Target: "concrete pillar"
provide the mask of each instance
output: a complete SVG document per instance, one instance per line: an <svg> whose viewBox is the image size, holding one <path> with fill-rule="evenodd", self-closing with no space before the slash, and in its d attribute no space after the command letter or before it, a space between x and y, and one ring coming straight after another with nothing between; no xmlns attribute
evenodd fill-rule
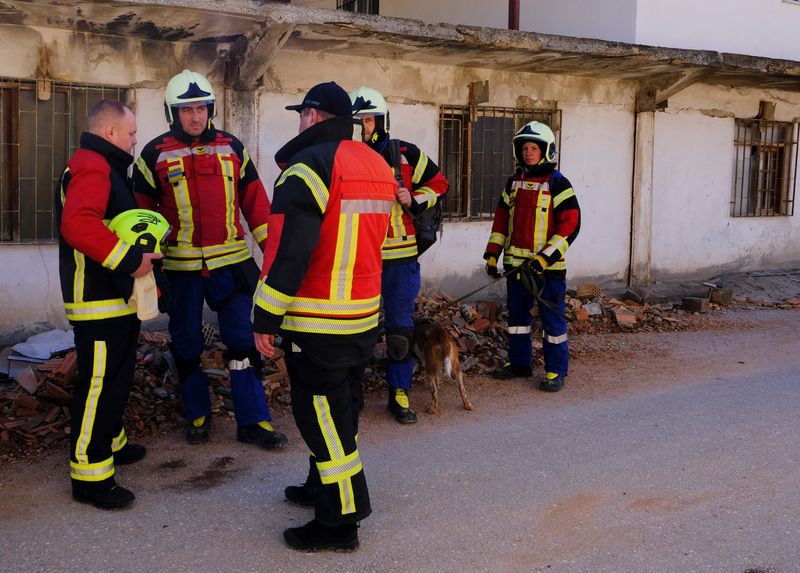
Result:
<svg viewBox="0 0 800 573"><path fill-rule="evenodd" d="M653 184L654 130L655 111L642 111L636 113L633 184L630 263L629 286L633 288L649 288L651 284Z"/></svg>
<svg viewBox="0 0 800 573"><path fill-rule="evenodd" d="M258 132L258 120L259 116L257 107L258 97L256 90L245 90L225 87L224 130L239 138L244 144L252 158L257 158L259 141Z"/></svg>

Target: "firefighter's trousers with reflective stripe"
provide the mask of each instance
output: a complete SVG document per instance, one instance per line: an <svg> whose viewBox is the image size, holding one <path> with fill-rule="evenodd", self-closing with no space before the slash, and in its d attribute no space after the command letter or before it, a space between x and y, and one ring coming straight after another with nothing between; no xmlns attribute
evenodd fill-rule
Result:
<svg viewBox="0 0 800 573"><path fill-rule="evenodd" d="M221 339L227 348L227 356L241 362L244 358L254 361L257 356L250 318L253 298L243 291L233 267L229 265L211 272L209 276L202 276L200 271L166 271L172 294L169 325L172 349L178 367L185 417L190 420L211 414L208 377L201 368L200 360L204 345L202 326L204 302L217 313ZM253 366L229 371L233 404L236 421L240 427L272 420L260 376L260 364L257 371Z"/></svg>
<svg viewBox="0 0 800 573"><path fill-rule="evenodd" d="M113 453L123 447L127 441L123 427L123 415L132 386L140 323L135 315L116 319L86 322L74 325L74 336L77 355L78 375L71 408L71 476L73 480L96 483L113 478L114 472Z"/></svg>
<svg viewBox="0 0 800 573"><path fill-rule="evenodd" d="M327 527L355 523L367 517L371 512L367 483L356 443L358 428L358 418L364 402L362 383L365 365L336 369L328 369L316 365L297 349L286 348L286 363L291 382L291 405L296 424L313 457L322 485L321 493L317 497L314 518Z"/></svg>
<svg viewBox="0 0 800 573"><path fill-rule="evenodd" d="M542 299L552 304L561 314L544 304L538 303L532 293L527 290L515 273L507 276L507 301L509 316L509 363L525 366L531 365L532 355L531 324L532 320L531 309L536 302L543 329L543 355L545 371L565 376L568 374L569 351L567 337L567 322L564 315L565 309L566 277L563 271L544 272L543 277L536 278L536 285Z"/></svg>
<svg viewBox="0 0 800 573"><path fill-rule="evenodd" d="M381 294L383 299L384 325L387 335L398 335L405 336L409 344L412 344L413 328L413 315L415 308L415 302L420 290L421 283L420 266L417 261L383 265ZM385 374L388 386L392 388L400 388L406 391L410 391L414 365L411 351L402 360L396 360L390 357Z"/></svg>

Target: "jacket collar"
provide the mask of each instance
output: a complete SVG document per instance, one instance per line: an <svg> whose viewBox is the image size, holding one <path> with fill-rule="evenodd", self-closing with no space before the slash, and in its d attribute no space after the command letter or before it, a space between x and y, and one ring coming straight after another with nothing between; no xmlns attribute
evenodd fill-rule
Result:
<svg viewBox="0 0 800 573"><path fill-rule="evenodd" d="M128 167L133 161L133 156L99 136L89 132L83 132L80 137L80 147L86 149L96 152L105 157L111 167L123 173L127 171Z"/></svg>
<svg viewBox="0 0 800 573"><path fill-rule="evenodd" d="M343 116L329 119L316 124L304 130L278 150L275 155L276 162L282 169L289 164L292 157L297 153L307 148L320 143L353 140L353 127L356 122L352 117Z"/></svg>

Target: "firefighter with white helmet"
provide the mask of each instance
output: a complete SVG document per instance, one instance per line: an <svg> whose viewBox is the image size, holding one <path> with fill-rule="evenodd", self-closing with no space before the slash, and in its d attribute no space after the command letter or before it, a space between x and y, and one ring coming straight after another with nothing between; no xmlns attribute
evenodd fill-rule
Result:
<svg viewBox="0 0 800 573"><path fill-rule="evenodd" d="M507 302L509 313L509 360L492 374L497 379L526 378L532 376L531 311L533 304L537 303L543 329L543 352L545 375L538 386L542 391L557 392L563 388L568 371L567 321L565 315L566 267L564 255L577 236L580 228L580 209L572 184L557 168L556 140L552 129L544 123L533 121L521 127L514 136L512 142L517 169L507 182L496 209L491 233L484 255L487 273L494 277L501 277L497 261L503 252L503 267L507 273Z"/></svg>
<svg viewBox="0 0 800 573"><path fill-rule="evenodd" d="M209 441L211 407L207 376L201 367L200 359L204 346L202 323L204 302L217 313L221 338L227 349L226 356L239 441L256 444L266 449L282 448L287 442L286 436L274 430L261 381L262 358L256 349L250 326L251 301L260 270L250 254L241 217L242 213L253 238L262 249L266 241L269 199L251 158L243 144L233 135L215 128L212 122L217 110L214 88L204 75L186 68L170 80L165 89L165 113L170 129L147 144L136 162L134 173L134 193L139 206L160 212L172 226L164 252L164 268L173 292L180 293L171 303L169 327L173 355L176 361L187 424L186 441L193 444Z"/></svg>
<svg viewBox="0 0 800 573"><path fill-rule="evenodd" d="M416 224L419 216L442 200L448 189L448 183L437 165L413 143L389 138L390 118L385 99L381 93L372 88L362 86L351 92L350 96L355 114L362 121L362 140L381 155L394 170L398 185L396 200L391 213L391 222L386 240L383 245L382 296L389 363L386 370L386 380L389 392L388 409L398 423L411 424L417 421L416 412L410 407L409 396L413 371L412 349L413 315L416 298L420 289L420 268L418 257L429 244L423 245L421 231Z"/></svg>

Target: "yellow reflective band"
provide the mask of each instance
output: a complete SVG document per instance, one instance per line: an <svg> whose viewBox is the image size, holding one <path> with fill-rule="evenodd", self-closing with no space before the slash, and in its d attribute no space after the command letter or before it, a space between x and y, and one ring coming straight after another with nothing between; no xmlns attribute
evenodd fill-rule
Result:
<svg viewBox="0 0 800 573"><path fill-rule="evenodd" d="M301 316L285 315L282 325L282 329L300 332L306 332L322 334L355 334L368 331L377 327L379 322L379 315L376 311L373 315L357 319L341 319L326 317L307 317Z"/></svg>
<svg viewBox="0 0 800 573"><path fill-rule="evenodd" d="M120 432L112 441L111 447L113 452L115 453L122 449L127 443L127 436L123 427Z"/></svg>
<svg viewBox="0 0 800 573"><path fill-rule="evenodd" d="M201 270L203 261L200 258L186 261L180 260L176 260L164 257L163 267L165 270L186 271L196 271Z"/></svg>
<svg viewBox="0 0 800 573"><path fill-rule="evenodd" d="M571 197L574 197L575 195L574 189L571 187L563 191L553 198L553 206L556 207L562 203L565 200Z"/></svg>
<svg viewBox="0 0 800 573"><path fill-rule="evenodd" d="M251 233L255 242L260 243L266 240L268 236L268 227L266 223L251 230Z"/></svg>
<svg viewBox="0 0 800 573"><path fill-rule="evenodd" d="M85 270L85 257L82 253L75 249L73 252L76 268L75 269L75 273L73 277L73 300L78 303L83 301L84 292Z"/></svg>
<svg viewBox="0 0 800 573"><path fill-rule="evenodd" d="M500 246L504 245L506 240L506 236L501 233L495 232L491 232L488 243L495 244Z"/></svg>
<svg viewBox="0 0 800 573"><path fill-rule="evenodd" d="M80 481L89 481L91 482L102 481L113 476L115 472L113 456L100 462L91 463L85 462L76 462L70 461L70 478Z"/></svg>
<svg viewBox="0 0 800 573"><path fill-rule="evenodd" d="M331 275L330 296L332 300L342 301L350 299L353 280L353 271L356 261L356 255L358 240L359 218L358 214L340 214L336 247Z"/></svg>
<svg viewBox="0 0 800 573"><path fill-rule="evenodd" d="M324 440L330 461L316 463L323 484L338 484L341 506L343 515L355 512L355 502L352 481L352 476L363 470L357 449L346 455L331 414L327 397L320 395L313 395L313 401L319 427Z"/></svg>
<svg viewBox="0 0 800 573"><path fill-rule="evenodd" d="M417 246L415 236L406 241L399 246L386 245L389 241L385 242L382 251L382 260L393 260L400 259L417 255Z"/></svg>
<svg viewBox="0 0 800 573"><path fill-rule="evenodd" d="M176 239L179 243L191 244L194 230L193 219L193 208L191 202L188 183L185 177L180 177L172 182L174 200L177 207L179 222L179 228ZM173 165L167 165L170 169L174 166L182 172L186 172L182 158L178 157Z"/></svg>
<svg viewBox="0 0 800 573"><path fill-rule="evenodd" d="M151 188L156 189L155 179L152 172L147 165L141 156L136 160L135 165Z"/></svg>
<svg viewBox="0 0 800 573"><path fill-rule="evenodd" d="M246 168L249 162L250 162L250 158L249 154L245 148L243 148L242 153L243 157L241 166L239 172L239 179L245 179Z"/></svg>
<svg viewBox="0 0 800 573"><path fill-rule="evenodd" d="M439 197L438 193L427 187L421 187L413 191L412 198L416 204L422 206L426 209L434 206Z"/></svg>
<svg viewBox="0 0 800 573"><path fill-rule="evenodd" d="M536 216L534 226L534 231L533 250L538 253L546 244L548 228L551 200L551 196L547 193L542 192L538 196L538 208L536 211Z"/></svg>
<svg viewBox="0 0 800 573"><path fill-rule="evenodd" d="M120 263L132 246L120 240L118 242L103 262L102 264L104 267L112 270L117 268Z"/></svg>
<svg viewBox="0 0 800 573"><path fill-rule="evenodd" d="M303 164L295 164L282 172L278 180L275 184L275 190L289 177L294 176L299 178L304 182L311 192L317 203L321 213L326 212L329 195L329 191L319 176L309 167Z"/></svg>
<svg viewBox="0 0 800 573"><path fill-rule="evenodd" d="M269 286L265 282L260 281L255 294L255 305L268 313L279 316L283 316L291 301L292 297L281 292Z"/></svg>
<svg viewBox="0 0 800 573"><path fill-rule="evenodd" d="M137 313L122 298L106 300L92 301L69 303L65 303L65 312L69 321L79 321L98 320L129 315Z"/></svg>
<svg viewBox="0 0 800 573"><path fill-rule="evenodd" d="M420 151L419 159L413 173L412 178L412 184L418 184L421 180L422 176L423 176L428 163L428 157L424 153Z"/></svg>
<svg viewBox="0 0 800 573"><path fill-rule="evenodd" d="M313 403L317 418L318 424L325 442L328 453L331 460L336 460L344 457L344 449L335 427L330 410L329 404L326 396L322 395L313 395ZM318 468L321 464L317 462Z"/></svg>
<svg viewBox="0 0 800 573"><path fill-rule="evenodd" d="M403 210L401 204L395 201L393 204L390 216L391 237L402 240L406 234L405 226L403 222Z"/></svg>
<svg viewBox="0 0 800 573"><path fill-rule="evenodd" d="M217 155L218 160L221 167L223 178L222 176L225 193L225 210L226 242L236 238L237 232L235 224L238 206L235 195L236 192L235 185L234 164L228 156Z"/></svg>
<svg viewBox="0 0 800 573"><path fill-rule="evenodd" d="M369 312L378 312L380 301L380 295L367 299L343 300L335 300L317 299L302 297L297 297L292 299L288 310L295 313L314 314L330 314L334 313L341 316L358 314L356 315L362 315Z"/></svg>
<svg viewBox="0 0 800 573"><path fill-rule="evenodd" d="M105 341L97 340L94 344L91 376L79 433L76 443L75 454L76 461L81 464L89 464L87 450L92 437L92 432L96 415L97 405L102 392L107 360L107 349ZM112 460L112 473L113 471L113 458Z"/></svg>
<svg viewBox="0 0 800 573"><path fill-rule="evenodd" d="M385 214L390 213L395 201L376 199L342 199L341 202L340 212L343 214Z"/></svg>
<svg viewBox="0 0 800 573"><path fill-rule="evenodd" d="M317 462L316 464L323 484L331 484L341 480L351 478L364 469L360 458L359 451L355 450L350 454L337 459L325 462Z"/></svg>
<svg viewBox="0 0 800 573"><path fill-rule="evenodd" d="M65 197L66 191L63 184L66 177L66 174L70 172L69 167L66 167L62 175L60 189L60 201L63 208L66 199Z"/></svg>
<svg viewBox="0 0 800 573"><path fill-rule="evenodd" d="M567 250L569 245L565 237L558 235L553 235L548 241L548 245L543 251L544 254L549 257L557 250L562 257Z"/></svg>

